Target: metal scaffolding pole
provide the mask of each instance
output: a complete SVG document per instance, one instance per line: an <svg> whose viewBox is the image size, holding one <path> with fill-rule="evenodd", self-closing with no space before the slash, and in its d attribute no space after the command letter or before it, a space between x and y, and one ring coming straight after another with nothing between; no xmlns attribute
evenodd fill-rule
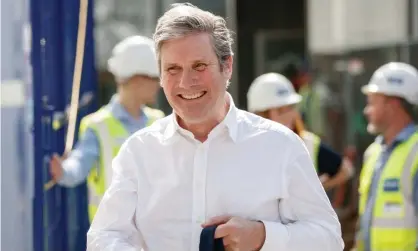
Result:
<svg viewBox="0 0 418 251"><path fill-rule="evenodd" d="M410 63L411 59L410 58L411 53L410 52L410 47L413 41L414 25L414 12L417 12L414 9L415 6L417 1L415 0L407 0L407 9L406 22L407 28L406 26L407 34L407 38L405 42L401 47L400 52L400 58L403 62L408 63Z"/></svg>

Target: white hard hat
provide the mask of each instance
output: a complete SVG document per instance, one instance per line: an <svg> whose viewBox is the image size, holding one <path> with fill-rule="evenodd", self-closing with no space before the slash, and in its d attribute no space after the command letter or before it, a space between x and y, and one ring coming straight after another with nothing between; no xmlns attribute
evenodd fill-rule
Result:
<svg viewBox="0 0 418 251"><path fill-rule="evenodd" d="M108 70L119 80L124 80L136 75L142 75L152 77L159 77L159 73L157 60L153 42L150 38L142 36L132 36L123 40L114 47L111 58L108 61Z"/></svg>
<svg viewBox="0 0 418 251"><path fill-rule="evenodd" d="M373 93L378 93L383 94L388 96L392 96L399 97L405 99L409 103L414 105L418 105L418 73L417 69L410 65L405 63L397 62L392 62L384 65L377 69L374 73L371 79L368 84L362 87L362 91L364 94Z"/></svg>
<svg viewBox="0 0 418 251"><path fill-rule="evenodd" d="M266 73L256 78L251 85L247 94L248 108L249 112L264 111L273 108L278 108L283 106L292 105L299 103L303 98L298 94L296 92L291 82L287 78L280 74L276 73Z"/></svg>

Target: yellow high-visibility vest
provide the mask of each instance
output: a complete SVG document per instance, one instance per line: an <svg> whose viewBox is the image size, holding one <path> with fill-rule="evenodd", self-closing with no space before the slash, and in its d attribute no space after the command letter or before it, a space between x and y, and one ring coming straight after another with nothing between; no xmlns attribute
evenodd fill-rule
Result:
<svg viewBox="0 0 418 251"><path fill-rule="evenodd" d="M366 250L364 241L366 232L370 233L370 245L369 250L374 251L416 251L418 219L415 213L412 196L413 196L413 179L417 172L418 166L418 133L414 133L407 141L401 143L394 149L385 165L378 182L376 194L373 206L371 229L360 229L357 239L357 251L362 251ZM365 211L368 198L374 170L382 150L381 144L373 143L366 151L364 159L363 168L360 175L359 198L359 214L361 218Z"/></svg>
<svg viewBox="0 0 418 251"><path fill-rule="evenodd" d="M82 135L86 130L88 128L92 129L97 136L100 147L100 155L99 160L91 170L87 179L89 204L88 209L90 222L92 221L103 195L111 183L112 173L112 167L111 169L112 160L117 154L122 144L130 135L121 122L106 108L101 108L96 112L89 115L81 120L79 134ZM147 126L151 125L157 119L164 117L164 113L160 110L144 107L143 109L144 113L148 118L148 122Z"/></svg>
<svg viewBox="0 0 418 251"><path fill-rule="evenodd" d="M301 137L305 144L311 157L316 171L318 172L318 153L321 141L320 137L312 133L307 131L303 131Z"/></svg>

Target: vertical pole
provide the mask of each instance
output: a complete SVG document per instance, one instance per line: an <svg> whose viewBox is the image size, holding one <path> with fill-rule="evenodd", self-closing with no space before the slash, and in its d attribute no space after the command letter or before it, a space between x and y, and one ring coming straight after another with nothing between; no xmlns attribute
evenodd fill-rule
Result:
<svg viewBox="0 0 418 251"><path fill-rule="evenodd" d="M145 20L145 32L144 32L146 36L152 37L154 30L157 18L157 12L156 14L157 8L157 1L155 0L145 0L145 6L146 10Z"/></svg>
<svg viewBox="0 0 418 251"><path fill-rule="evenodd" d="M414 5L414 0L405 0L406 2L405 9L406 7L406 17L405 15L406 21L406 28L405 26L406 32L406 39L405 44L401 45L400 54L400 58L403 62L408 63L410 63L410 48L412 41L413 32L414 25L413 23L414 19L413 15L415 10L413 9Z"/></svg>
<svg viewBox="0 0 418 251"><path fill-rule="evenodd" d="M158 94L157 99L158 105L158 109L160 109L167 115L171 113L172 113L172 108L168 102L162 89L161 89ZM176 0L159 0L160 2L160 13L158 14L158 18L168 9L170 5L176 2Z"/></svg>
<svg viewBox="0 0 418 251"><path fill-rule="evenodd" d="M66 189L62 196L64 200L64 223L62 232L65 236L66 246L67 250L86 250L86 233L89 227L87 190L86 182L85 182L74 188ZM62 62L62 87L59 94L64 102L64 107L68 107L71 102L72 89L78 30L78 26L80 5L80 0L73 1L62 1L61 10L62 16L61 32L62 42L62 53L63 57ZM93 94L93 100L86 107L79 108L75 135L78 135L79 122L81 118L90 113L94 112L97 108L98 97L97 93L98 85L96 73L95 62L94 23L94 19L93 15L94 5L93 0L89 0L88 7L82 71L80 87L80 100L87 93ZM60 135L60 146L64 146L65 128ZM60 148L61 153L64 148Z"/></svg>
<svg viewBox="0 0 418 251"><path fill-rule="evenodd" d="M412 5L412 16L411 20L412 24L412 40L415 42L418 38L418 0L413 0Z"/></svg>
<svg viewBox="0 0 418 251"><path fill-rule="evenodd" d="M353 96L353 77L347 67L343 73L344 75L343 87L343 91L345 94L343 98L344 99L344 103L346 114L346 120L345 118L346 126L346 135L345 139L344 146L352 145L355 144L354 129L351 122L353 121L354 117ZM344 62L348 63L350 59L346 57Z"/></svg>

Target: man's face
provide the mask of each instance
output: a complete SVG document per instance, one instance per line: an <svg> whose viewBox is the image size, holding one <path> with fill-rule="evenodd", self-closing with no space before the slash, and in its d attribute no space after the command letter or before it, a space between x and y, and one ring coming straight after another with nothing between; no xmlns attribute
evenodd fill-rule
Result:
<svg viewBox="0 0 418 251"><path fill-rule="evenodd" d="M379 134L384 132L390 122L388 118L390 118L393 111L389 98L383 95L379 94L367 94L367 104L364 110L364 114L367 116L368 122L367 131L372 134Z"/></svg>
<svg viewBox="0 0 418 251"><path fill-rule="evenodd" d="M125 87L127 90L131 95L130 96L135 99L140 100L145 103L147 104L151 104L155 103L158 91L160 87L159 84L158 78L154 78L143 76L137 76L139 75L132 77L126 84L125 82Z"/></svg>
<svg viewBox="0 0 418 251"><path fill-rule="evenodd" d="M296 117L297 119L298 113L295 107L291 105L287 106L284 106L279 108L271 109L269 111L269 115L270 119L274 121L282 124L291 129L293 129L295 122Z"/></svg>
<svg viewBox="0 0 418 251"><path fill-rule="evenodd" d="M220 67L218 59L214 51L211 37L205 33L199 33L180 38L167 41L162 45L160 53L161 65L161 84L168 101L179 117L186 122L194 124L204 122L213 118L218 114L223 107L226 90L226 83L230 79L232 66L232 58L228 59L223 68Z"/></svg>

